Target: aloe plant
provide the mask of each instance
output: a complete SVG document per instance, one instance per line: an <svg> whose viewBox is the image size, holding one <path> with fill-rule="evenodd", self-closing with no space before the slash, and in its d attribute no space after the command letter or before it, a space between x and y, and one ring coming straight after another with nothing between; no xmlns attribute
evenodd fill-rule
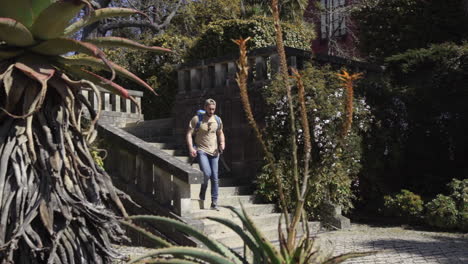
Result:
<svg viewBox="0 0 468 264"><path fill-rule="evenodd" d="M242 256L221 243L208 237L204 234L189 225L170 218L160 216L148 215L139 215L131 216L126 219L121 221L121 223L146 236L154 242L155 249L147 253L133 258L126 264L139 263L184 263L191 264L195 263L218 264L259 264L263 263L267 264L303 264L307 263L316 264L331 264L340 263L348 259L373 254L373 252L351 253L340 255L335 257L329 258L315 245L315 240L309 237L308 233L299 240L296 247L290 252L286 251L284 246L277 247L270 242L260 231L246 212L242 204L240 210L231 206L225 207L233 212L241 221L241 226L229 219L217 217L207 217L211 220L226 226L232 230L241 237L245 244L246 248L251 252L251 256ZM180 232L183 232L195 238L202 244L204 248L186 247L174 245L136 226L131 222L136 220L140 220L153 222L161 226L169 226Z"/></svg>
<svg viewBox="0 0 468 264"><path fill-rule="evenodd" d="M85 26L104 18L137 14L135 10L123 8L108 8L93 10L88 0L63 1L47 0L0 0L0 263L108 263L113 258L119 257L119 253L112 248L111 241L119 241L125 236L114 211L123 216L127 214L109 177L93 160L87 145L96 138L95 126L101 111L94 111L87 100L81 94L82 89L92 89L99 98L98 85L128 99L133 100L126 89L113 82L115 74L129 79L154 92L148 84L127 70L106 59L101 47L124 47L157 52L169 51L159 47L148 47L124 38L106 37L79 41L69 37ZM108 71L112 77L108 79L92 72L92 69ZM90 113L91 122L81 122L84 108ZM82 9L86 11L84 17L75 21ZM76 57L66 57L71 53L81 53Z"/></svg>

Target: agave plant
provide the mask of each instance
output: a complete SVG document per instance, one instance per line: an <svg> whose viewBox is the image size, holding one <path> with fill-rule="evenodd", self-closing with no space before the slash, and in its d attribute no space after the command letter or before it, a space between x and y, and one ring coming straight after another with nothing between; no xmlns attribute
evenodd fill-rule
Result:
<svg viewBox="0 0 468 264"><path fill-rule="evenodd" d="M125 98L132 99L126 90L112 81L115 74L128 78L152 91L151 87L132 73L106 59L100 47L125 47L160 52L169 51L158 47L147 47L124 38L106 37L79 41L69 37L85 26L104 18L137 14L136 10L121 8L107 8L93 11L88 1L82 0L65 1L45 0L0 0L0 248L0 263L106 263L120 255L112 248L111 241L120 241L124 236L117 217L127 215L109 176L94 162L87 146L97 136L94 127L99 116L81 94L82 89L92 89L99 98L99 92L95 83ZM92 72L91 68L109 72L110 80ZM82 122L82 113L87 108L91 118L91 122ZM66 57L71 53L81 53L80 57ZM86 14L80 19L76 19L84 10Z"/></svg>
<svg viewBox="0 0 468 264"><path fill-rule="evenodd" d="M280 236L280 246L275 246L262 234L241 205L241 210L230 206L226 207L236 215L241 221L241 225L237 224L231 220L218 217L207 217L211 220L226 226L235 232L244 242L246 247L251 254L247 256L242 256L221 243L211 239L201 232L186 224L170 218L160 216L144 215L131 216L121 222L132 229L146 236L153 241L157 249L131 259L127 264L138 263L167 263L190 264L200 263L213 264L246 264L250 263L255 264L304 264L308 263L313 264L331 264L340 263L348 259L373 254L373 252L350 253L328 258L315 244L315 240L309 236L310 234L306 227L304 234L298 241L296 246L293 251L288 251L285 246L286 242L284 238ZM161 226L167 225L172 227L193 237L203 244L204 248L184 247L174 245L148 232L132 223L135 220L141 220L154 222ZM281 231L281 224L279 228Z"/></svg>

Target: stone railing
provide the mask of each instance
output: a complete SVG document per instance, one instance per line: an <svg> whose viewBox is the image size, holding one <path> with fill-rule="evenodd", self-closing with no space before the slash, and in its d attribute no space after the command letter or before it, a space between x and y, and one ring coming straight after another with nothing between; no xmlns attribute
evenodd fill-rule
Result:
<svg viewBox="0 0 468 264"><path fill-rule="evenodd" d="M196 110L203 108L203 103L206 98L213 98L218 102L217 113L222 119L227 142L227 147L224 155L226 161L234 175L251 180L262 161L262 154L258 143L246 121L240 98L238 86L235 80L237 69L236 62L238 53L226 56L192 62L178 66L178 90L172 115L175 119L175 133L177 140L183 141L190 118L195 114ZM267 47L250 51L248 55L249 68L249 77L248 81L250 98L255 117L261 123L263 119L264 105L261 93L262 88L268 83L279 70L279 57L275 47ZM286 54L289 66L299 69L303 69L306 62L311 62L316 65L330 64L337 69L345 66L353 72L375 72L381 70L377 67L364 63L331 56L323 55L312 56L310 52L293 48L286 47Z"/></svg>
<svg viewBox="0 0 468 264"><path fill-rule="evenodd" d="M140 121L144 119L143 115L139 113L137 105L130 100L122 97L118 95L112 93L102 88L98 88L100 93L101 99L101 115L100 122L103 123L113 124L116 126L121 127L125 126L126 123L130 123ZM82 92L83 96L90 102L91 106L94 110L98 110L98 102L97 95L90 89L83 89ZM143 95L142 91L129 90L129 94L136 99L136 102L141 106L141 99Z"/></svg>
<svg viewBox="0 0 468 264"><path fill-rule="evenodd" d="M201 171L192 168L189 164L174 157L123 130L112 125L99 122L98 130L100 139L103 139L108 155L105 161L105 169L113 178L122 183L123 189L130 189L139 194L144 196L146 200L153 200L156 204L172 211L176 214L182 217L190 214L191 203L190 194L190 184L200 184L203 178Z"/></svg>

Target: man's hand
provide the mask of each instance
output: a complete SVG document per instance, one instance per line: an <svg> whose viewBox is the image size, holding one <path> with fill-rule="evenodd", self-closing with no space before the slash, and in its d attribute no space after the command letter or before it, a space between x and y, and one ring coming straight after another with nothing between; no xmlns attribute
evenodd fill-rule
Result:
<svg viewBox="0 0 468 264"><path fill-rule="evenodd" d="M225 143L224 142L220 142L219 146L219 150L221 153L224 152L225 148Z"/></svg>
<svg viewBox="0 0 468 264"><path fill-rule="evenodd" d="M192 146L191 148L189 148L190 155L193 159L194 158L197 156L197 152Z"/></svg>

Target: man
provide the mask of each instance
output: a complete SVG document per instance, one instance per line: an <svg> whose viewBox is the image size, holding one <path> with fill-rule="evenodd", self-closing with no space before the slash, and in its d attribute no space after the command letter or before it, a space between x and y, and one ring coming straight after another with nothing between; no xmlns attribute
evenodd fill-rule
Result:
<svg viewBox="0 0 468 264"><path fill-rule="evenodd" d="M207 99L204 106L205 110L205 114L196 115L191 119L186 137L189 152L192 158L198 157L200 168L204 174L204 178L199 195L200 200L204 201L208 183L211 179L211 209L218 210L217 202L218 196L218 167L219 155L225 150L225 138L224 136L222 122L220 118L214 114L216 107L216 102L212 99ZM192 141L192 136L195 131L195 145Z"/></svg>

